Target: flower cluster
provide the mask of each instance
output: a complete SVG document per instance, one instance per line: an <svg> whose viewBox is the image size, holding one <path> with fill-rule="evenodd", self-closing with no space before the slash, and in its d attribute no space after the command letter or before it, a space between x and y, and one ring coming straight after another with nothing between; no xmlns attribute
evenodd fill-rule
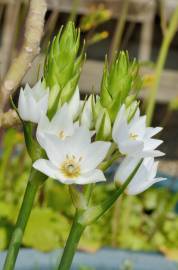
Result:
<svg viewBox="0 0 178 270"><path fill-rule="evenodd" d="M101 86L101 94L97 96L91 95L84 100L80 100L80 95L78 87L78 80L81 68L83 56L83 51L78 58L77 53L79 49L79 33L70 22L63 33L58 35L54 40L46 60L45 69L43 80L38 82L32 89L27 85L24 90L21 88L18 105L18 111L21 118L25 123L30 122L36 124L36 135L35 139L41 149L45 150L37 158L33 158L33 167L48 176L66 184L85 184L94 183L100 181L106 181L103 171L113 164L112 163L120 157L122 160L115 175L115 180L116 186L124 183L132 173L140 161L143 161L132 180L128 185L126 191L129 194L136 194L142 192L154 183L164 179L156 177L158 162L154 162L154 158L164 154L156 149L163 141L152 138L156 134L161 131L160 127L152 128L146 126L146 116L140 116L139 104L136 98L136 94L130 93L133 88L140 79L138 72L138 66L136 61L131 62L127 53L121 52L116 59L109 70L107 63L105 64Z"/></svg>

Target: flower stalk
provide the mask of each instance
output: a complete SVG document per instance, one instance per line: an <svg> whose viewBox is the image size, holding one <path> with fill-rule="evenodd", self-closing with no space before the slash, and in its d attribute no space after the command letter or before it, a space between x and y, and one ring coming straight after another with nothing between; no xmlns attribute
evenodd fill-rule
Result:
<svg viewBox="0 0 178 270"><path fill-rule="evenodd" d="M164 39L161 47L156 66L155 75L155 80L151 89L150 88L150 92L147 103L148 105L146 110L147 120L147 125L148 127L151 123L155 107L157 93L160 82L161 76L165 63L170 45L175 34L177 30L178 24L178 5L176 9L177 10L175 10L168 27L164 36Z"/></svg>
<svg viewBox="0 0 178 270"><path fill-rule="evenodd" d="M76 212L71 230L67 241L64 250L60 263L59 267L56 269L61 270L69 270L72 264L73 258L75 254L80 238L86 226L81 225L78 221L79 217L79 213L77 210Z"/></svg>
<svg viewBox="0 0 178 270"><path fill-rule="evenodd" d="M39 187L44 181L46 178L46 176L32 168L29 178L25 193L20 211L18 217L15 228L12 235L8 251L3 269L4 270L13 270L15 265L21 243L26 226L27 223L32 209L35 197L36 194Z"/></svg>
<svg viewBox="0 0 178 270"><path fill-rule="evenodd" d="M111 196L98 206L93 207L89 207L89 208L85 210L81 210L77 209L76 212L71 230L67 241L64 250L59 266L57 269L60 270L70 270L75 253L80 239L82 235L82 234L87 226L93 223L102 216L105 212L109 210L115 202L125 190L137 172L143 160L141 159L136 166L123 185L112 194Z"/></svg>

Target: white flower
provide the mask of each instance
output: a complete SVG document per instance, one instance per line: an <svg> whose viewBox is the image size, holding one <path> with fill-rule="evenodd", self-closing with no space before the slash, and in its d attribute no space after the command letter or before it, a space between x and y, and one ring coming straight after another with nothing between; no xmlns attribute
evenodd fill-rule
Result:
<svg viewBox="0 0 178 270"><path fill-rule="evenodd" d="M69 137L62 141L55 136L49 134L45 136L45 143L44 148L49 159L40 159L36 161L33 165L34 168L38 170L52 178L56 179L63 183L70 184L86 184L101 181L106 181L105 177L102 171L96 168L102 162L106 155L108 151L110 146L110 142L105 142L99 141L91 143L91 136L90 132L86 129L82 127L78 127L73 135L74 136Z"/></svg>
<svg viewBox="0 0 178 270"><path fill-rule="evenodd" d="M164 178L155 178L157 172L158 162L154 162L154 158L150 157L146 157L143 161L135 175L131 181L128 185L125 192L130 195L134 195L142 192L149 188L149 187L155 183L166 179ZM115 181L117 185L119 184L123 184L134 170L139 162L139 159L130 157L126 157L121 163L115 175Z"/></svg>
<svg viewBox="0 0 178 270"><path fill-rule="evenodd" d="M164 141L150 138L162 130L161 127L152 128L150 127L146 127L146 116L140 116L140 112L138 108L136 112L129 124L127 120L127 115L125 105L123 105L120 110L117 116L114 124L113 129L112 135L114 140L118 146L120 152L125 155L137 157L146 157L150 156L155 157L165 155L161 152L155 149Z"/></svg>
<svg viewBox="0 0 178 270"><path fill-rule="evenodd" d="M24 89L25 90L21 89L20 92L18 104L18 111L21 118L25 121L30 121L36 123L38 123L42 113L44 114L47 112L48 106L48 100L49 92L48 90L44 88L44 87L40 80L39 83L38 81L32 89L28 84L27 84Z"/></svg>
<svg viewBox="0 0 178 270"><path fill-rule="evenodd" d="M78 123L73 123L72 115L70 113L68 104L65 103L56 113L53 117L51 121L50 121L46 115L42 115L38 124L36 136L37 136L37 139L41 146L44 147L45 141L45 134L52 134L56 136L60 139L63 140L67 138L68 137L73 135L74 131L78 126Z"/></svg>

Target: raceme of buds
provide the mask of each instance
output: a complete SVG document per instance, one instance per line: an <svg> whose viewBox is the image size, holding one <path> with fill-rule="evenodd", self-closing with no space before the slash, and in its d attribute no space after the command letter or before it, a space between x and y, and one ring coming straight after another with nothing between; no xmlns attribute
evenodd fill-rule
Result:
<svg viewBox="0 0 178 270"><path fill-rule="evenodd" d="M28 84L23 88L25 89L21 88L18 102L18 111L20 116L22 120L27 121L33 122L34 123L38 123L39 120L42 113L44 114L47 112L48 106L48 102L49 90L44 88L43 84L39 80L32 89Z"/></svg>
<svg viewBox="0 0 178 270"><path fill-rule="evenodd" d="M110 71L108 65L106 58L103 74L101 86L101 105L108 110L110 117L112 122L114 122L116 116L119 109L126 99L132 90L136 90L140 87L141 81L139 74L139 65L135 60L131 62L129 59L128 53L121 51L114 61L111 65Z"/></svg>
<svg viewBox="0 0 178 270"><path fill-rule="evenodd" d="M151 138L163 129L159 127L154 128L146 127L146 116L140 116L140 112L138 108L133 118L128 122L127 116L127 112L124 104L122 106L117 116L114 124L112 133L113 139L118 146L120 153L130 156L135 157L156 157L164 155L161 151L155 150L163 141L156 139Z"/></svg>
<svg viewBox="0 0 178 270"><path fill-rule="evenodd" d="M146 116L140 116L139 103L136 99L138 93L131 93L138 77L138 65L135 61L130 62L127 53L121 52L109 70L106 62L101 87L101 94L97 96L91 95L84 100L80 100L80 93L77 85L82 63L83 53L78 57L79 43L80 34L75 28L73 24L69 22L63 32L61 31L54 40L47 56L44 72L44 79L43 84L40 80L32 89L27 85L24 90L21 88L18 105L18 111L23 123L27 148L33 163L34 168L40 171L48 176L67 184L86 184L106 180L102 171L112 165L112 162L120 157L125 158L118 169L116 175L116 182L124 183L128 176L123 176L124 169L130 173L136 167L139 160L144 159L135 177L133 182L140 179L140 174L148 163L150 169L145 176L145 181L149 180L149 185L138 186L138 190L134 191L132 186L132 193L139 192L156 181L155 178L157 163L154 163L154 158L164 154L156 149L163 141L151 138L162 130L160 127L152 128L146 126ZM39 125L32 125L30 122L35 123ZM132 185L132 180L128 188Z"/></svg>
<svg viewBox="0 0 178 270"><path fill-rule="evenodd" d="M51 177L63 183L68 184L85 184L94 183L100 181L107 181L102 171L96 168L102 162L106 155L108 151L110 146L110 142L99 141L91 143L91 133L87 129L82 127L78 127L72 136L70 136L63 140L60 139L56 136L48 134L44 135L44 148L49 160L45 159L40 159L36 161L33 165L34 168Z"/></svg>
<svg viewBox="0 0 178 270"><path fill-rule="evenodd" d="M145 157L137 172L130 183L129 184L126 189L125 192L130 195L135 195L140 193L144 191L150 187L152 185L157 182L159 182L166 179L161 177L157 178L156 177L158 162L154 162L154 158L150 157L146 158ZM126 157L121 163L115 175L115 184L118 186L122 185L137 165L139 161L139 159L131 157Z"/></svg>
<svg viewBox="0 0 178 270"><path fill-rule="evenodd" d="M65 28L60 30L57 36L53 40L46 58L44 69L44 79L46 86L50 88L49 109L48 114L51 118L56 111L58 107L69 101L72 97L77 87L77 86L81 71L81 69L84 59L84 55L83 48L79 55L80 41L80 31L75 28L74 23L68 22Z"/></svg>

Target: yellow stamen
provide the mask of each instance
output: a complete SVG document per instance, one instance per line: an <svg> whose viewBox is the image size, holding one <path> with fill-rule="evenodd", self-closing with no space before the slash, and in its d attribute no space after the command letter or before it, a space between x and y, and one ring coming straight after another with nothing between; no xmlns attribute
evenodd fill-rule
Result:
<svg viewBox="0 0 178 270"><path fill-rule="evenodd" d="M81 170L79 162L80 162L80 159L77 161L76 157L73 154L70 158L69 155L66 155L66 158L60 167L60 169L64 176L68 178L76 178L81 175L80 174Z"/></svg>
<svg viewBox="0 0 178 270"><path fill-rule="evenodd" d="M130 139L135 140L138 138L138 135L134 133L132 133L129 135Z"/></svg>
<svg viewBox="0 0 178 270"><path fill-rule="evenodd" d="M65 135L64 131L62 129L59 133L59 138L63 140L63 138L64 140L66 136Z"/></svg>

